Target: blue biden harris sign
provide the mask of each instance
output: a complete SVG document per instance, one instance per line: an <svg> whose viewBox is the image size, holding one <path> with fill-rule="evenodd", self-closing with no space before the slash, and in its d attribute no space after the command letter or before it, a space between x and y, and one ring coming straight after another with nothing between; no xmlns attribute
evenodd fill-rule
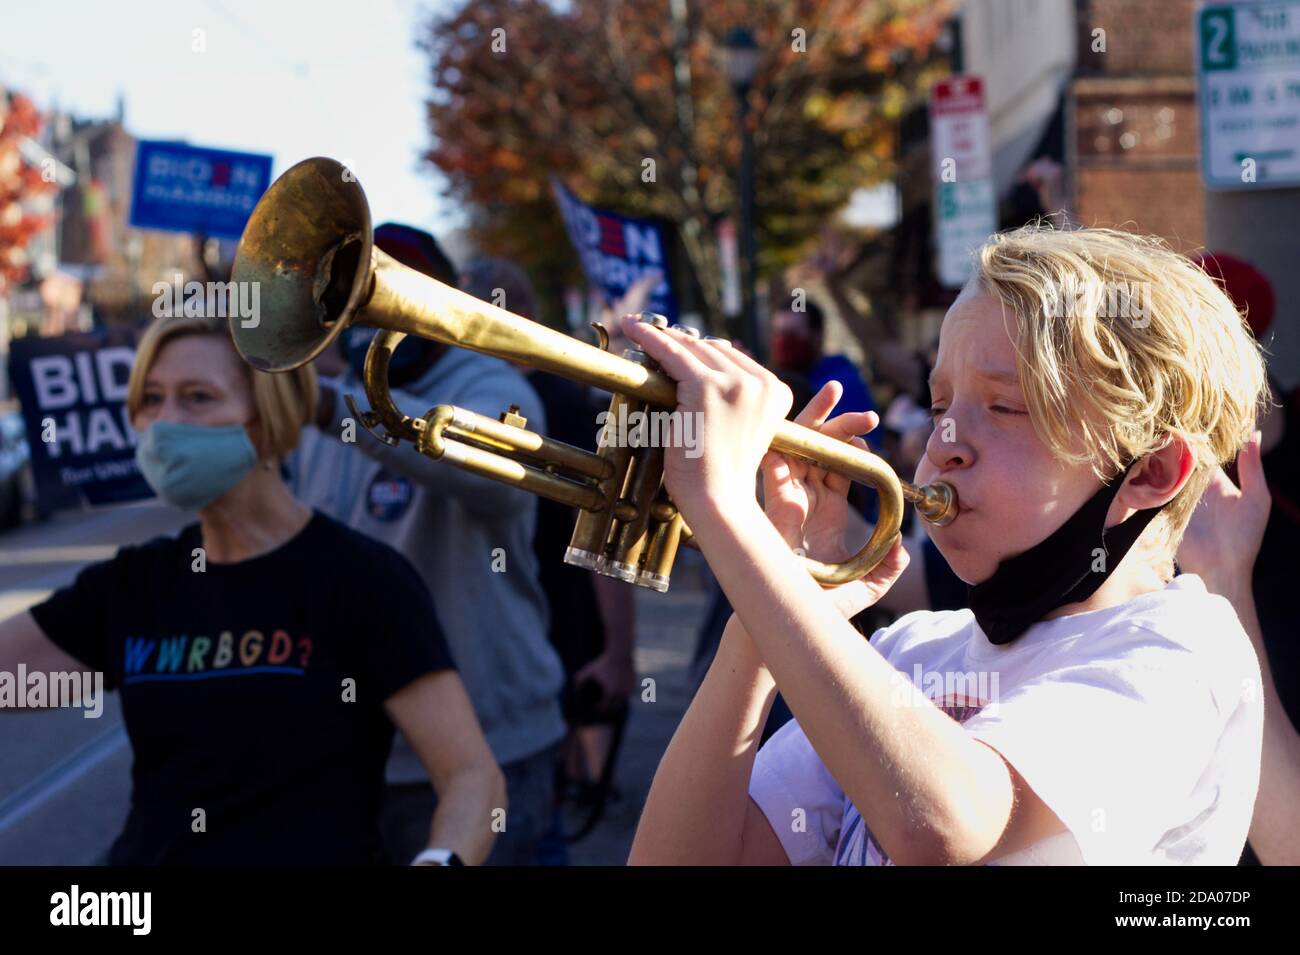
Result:
<svg viewBox="0 0 1300 955"><path fill-rule="evenodd" d="M272 156L211 149L170 142L140 141L137 145L130 222L133 227L190 233L202 233L213 237L238 238L258 200L270 184Z"/></svg>

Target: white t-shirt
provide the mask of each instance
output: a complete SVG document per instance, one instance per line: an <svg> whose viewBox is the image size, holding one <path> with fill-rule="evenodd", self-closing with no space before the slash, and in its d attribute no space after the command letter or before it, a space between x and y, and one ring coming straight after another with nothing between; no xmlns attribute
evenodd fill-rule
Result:
<svg viewBox="0 0 1300 955"><path fill-rule="evenodd" d="M1206 590L1199 576L1182 573L1161 590L1136 597L1123 605L1039 622L1005 647L990 644L970 610L910 613L874 635L871 644L907 678L976 737L1000 753L1069 830L996 860L996 864L1236 864L1247 836L1259 780L1263 713L1261 677L1255 652L1229 601ZM776 733L758 752L749 789L794 864L880 865L892 864L794 720Z"/></svg>

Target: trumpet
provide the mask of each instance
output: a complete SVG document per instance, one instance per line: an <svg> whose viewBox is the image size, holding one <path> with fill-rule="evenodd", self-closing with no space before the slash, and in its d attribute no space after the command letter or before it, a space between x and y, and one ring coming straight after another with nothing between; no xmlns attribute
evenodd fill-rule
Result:
<svg viewBox="0 0 1300 955"><path fill-rule="evenodd" d="M272 184L253 210L238 246L231 280L258 283L265 321L230 320L232 335L240 355L255 369L278 373L303 365L322 353L351 324L378 328L365 358L363 382L369 408L362 412L348 394L347 405L360 424L391 446L407 440L423 454L579 509L565 562L662 592L667 591L676 554L692 535L663 485L663 447L638 447L611 431L635 412L676 408L676 386L640 348L613 355L602 328L600 346L592 345L489 304L406 267L373 245L371 218L364 191L348 169L331 158L311 158L294 165ZM450 405L438 405L416 419L397 409L388 387L388 364L394 350L406 335L415 335L557 374L611 393L609 410L595 454L533 432L514 406L495 419ZM939 526L951 522L959 511L955 490L944 481L917 487L899 479L881 457L787 420L779 426L770 448L873 487L879 496L879 517L866 544L855 556L837 565L802 557L814 579L830 586L862 578L885 557L899 534L904 499L914 504L924 519ZM666 325L662 316L642 315L643 320Z"/></svg>

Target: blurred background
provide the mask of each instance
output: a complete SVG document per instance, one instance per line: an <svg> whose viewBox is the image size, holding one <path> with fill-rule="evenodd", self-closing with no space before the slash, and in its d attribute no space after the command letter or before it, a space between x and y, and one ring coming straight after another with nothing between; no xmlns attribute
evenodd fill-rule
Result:
<svg viewBox="0 0 1300 955"><path fill-rule="evenodd" d="M1300 2L1197 5L1191 0L634 0L248 3L241 0L143 0L112 4L68 2L6 7L0 29L0 619L24 610L121 545L176 530L187 517L153 500L133 466L134 437L121 411L134 342L154 313L155 282L227 279L243 218L273 177L309 155L338 157L365 187L375 222L399 220L430 231L458 267L484 253L520 264L536 289L535 319L582 336L641 276L652 276L651 303L670 318L734 340L790 376L805 375L826 356L844 360L884 419L877 446L906 477L929 427L922 367L966 272L965 255L987 234L1040 218L1157 234L1188 255L1207 249L1247 262L1267 284L1271 323L1257 329L1283 395L1300 385L1300 269L1295 268L1300 193L1300 58L1285 51L1300 35ZM100 857L126 812L130 750L115 709L95 722L74 711L0 721L0 863L82 863ZM653 706L633 699L625 731L609 756L611 784L573 811L595 820L572 861L622 863L655 765L698 679L717 602L706 568L685 555L670 594L636 593L636 672L659 685ZM789 327L793 300L814 302L822 328ZM813 355L794 347L817 332Z"/></svg>

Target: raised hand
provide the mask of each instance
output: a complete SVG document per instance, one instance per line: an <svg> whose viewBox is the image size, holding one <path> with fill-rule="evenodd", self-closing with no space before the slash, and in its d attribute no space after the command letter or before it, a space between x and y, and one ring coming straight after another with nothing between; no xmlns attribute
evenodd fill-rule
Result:
<svg viewBox="0 0 1300 955"><path fill-rule="evenodd" d="M1249 592L1254 563L1259 551L1271 508L1271 498L1261 463L1260 435L1257 431L1242 448L1236 461L1241 488L1235 485L1221 467L1217 469L1191 516L1177 552L1177 562L1181 570L1201 577L1209 590L1226 595L1244 587Z"/></svg>

